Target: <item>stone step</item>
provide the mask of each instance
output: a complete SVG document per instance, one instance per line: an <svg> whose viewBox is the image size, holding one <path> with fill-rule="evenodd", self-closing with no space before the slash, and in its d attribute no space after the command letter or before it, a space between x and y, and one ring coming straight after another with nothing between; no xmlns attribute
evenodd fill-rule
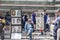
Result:
<svg viewBox="0 0 60 40"><path fill-rule="evenodd" d="M46 39L53 39L53 37L45 36L32 36L32 38L37 39L41 39L39 38ZM29 36L23 36L22 39L25 39L23 38L27 39L26 38L29 39Z"/></svg>

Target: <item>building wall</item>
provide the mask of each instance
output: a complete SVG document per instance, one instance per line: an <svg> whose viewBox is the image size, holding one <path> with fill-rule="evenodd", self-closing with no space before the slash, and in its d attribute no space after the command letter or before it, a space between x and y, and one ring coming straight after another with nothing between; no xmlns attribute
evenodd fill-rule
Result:
<svg viewBox="0 0 60 40"><path fill-rule="evenodd" d="M3 1L45 1L43 2L47 1L52 2L54 0L0 0Z"/></svg>

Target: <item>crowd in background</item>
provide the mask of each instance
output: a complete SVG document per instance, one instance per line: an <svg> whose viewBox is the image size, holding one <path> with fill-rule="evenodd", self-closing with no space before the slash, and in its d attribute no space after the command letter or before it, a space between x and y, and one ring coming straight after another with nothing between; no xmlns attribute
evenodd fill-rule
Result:
<svg viewBox="0 0 60 40"><path fill-rule="evenodd" d="M53 24L54 26L53 35L54 33L53 37L54 35L54 40L57 40L57 31L60 27L60 10L57 11L57 14L53 23L51 22L50 15L46 13L46 10L44 10L44 32L47 33L45 32L50 32L50 24ZM23 15L22 18L22 25L24 29L24 30L27 34L28 35L30 36L30 40L32 40L32 32L36 30L34 30L36 27L36 13L32 13L31 18L30 20L27 15Z"/></svg>
<svg viewBox="0 0 60 40"><path fill-rule="evenodd" d="M2 16L2 12L0 12L0 35L2 40L4 40L4 30L7 29L5 26L9 26L11 23L11 16L10 16L8 11L5 16L6 17Z"/></svg>
<svg viewBox="0 0 60 40"><path fill-rule="evenodd" d="M35 32L36 26L36 13L33 12L31 16L31 18L27 18L29 17L26 15L22 15L22 27L25 32L27 32L27 35L30 34L30 40L32 40L31 36L32 38L32 32ZM44 32L45 32L49 31L50 33L50 24L49 26L50 22L50 18L48 14L44 13Z"/></svg>
<svg viewBox="0 0 60 40"><path fill-rule="evenodd" d="M27 34L28 35L30 36L30 40L32 40L32 32L36 30L34 30L36 23L36 15L37 14L33 13L32 12L31 19L27 17L29 16L25 15L22 15L22 27L23 29Z"/></svg>
<svg viewBox="0 0 60 40"><path fill-rule="evenodd" d="M32 33L35 32L36 26L36 13L33 12L30 19L28 16L29 15L22 15L22 22L21 20L22 26L22 30L24 30L27 34L28 35L30 36L30 40L32 40ZM0 26L0 31L1 33L4 27L4 25L9 26L11 23L11 14L10 16L9 12L7 12L4 18L2 15L2 13L0 13L0 24L1 28ZM54 21L54 23L52 23L54 26L54 33L53 31L54 35L54 39L57 40L57 31L60 27L60 10L58 10L57 13L57 15ZM46 13L46 10L44 10L44 30L45 34L47 31L50 32L50 23L51 25L50 19L51 21L49 14Z"/></svg>

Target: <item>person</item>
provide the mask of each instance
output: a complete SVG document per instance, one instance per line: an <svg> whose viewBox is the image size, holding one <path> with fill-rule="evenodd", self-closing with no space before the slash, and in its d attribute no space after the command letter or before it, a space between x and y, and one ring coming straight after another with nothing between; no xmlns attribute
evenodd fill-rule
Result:
<svg viewBox="0 0 60 40"><path fill-rule="evenodd" d="M24 31L25 22L28 20L27 15L22 15L22 28Z"/></svg>
<svg viewBox="0 0 60 40"><path fill-rule="evenodd" d="M27 34L28 36L29 34L30 40L32 40L32 34L33 30L31 22L31 19L27 19L29 20L25 23L25 31Z"/></svg>
<svg viewBox="0 0 60 40"><path fill-rule="evenodd" d="M34 27L33 26L35 32L36 27L36 13L33 12L31 16L31 17Z"/></svg>
<svg viewBox="0 0 60 40"><path fill-rule="evenodd" d="M47 13L44 13L44 31L46 35L46 29L47 29L46 25L47 19ZM46 10L43 11L46 12Z"/></svg>
<svg viewBox="0 0 60 40"><path fill-rule="evenodd" d="M6 25L10 25L11 20L11 16L8 11L5 17L6 23Z"/></svg>
<svg viewBox="0 0 60 40"><path fill-rule="evenodd" d="M47 31L50 32L50 18L48 14L47 13L47 18L46 25Z"/></svg>
<svg viewBox="0 0 60 40"><path fill-rule="evenodd" d="M25 22L28 21L28 17L29 16L25 15Z"/></svg>
<svg viewBox="0 0 60 40"><path fill-rule="evenodd" d="M4 40L4 30L3 32L4 27L4 23L2 23L2 19L0 17L0 27L1 39Z"/></svg>
<svg viewBox="0 0 60 40"><path fill-rule="evenodd" d="M57 32L58 28L60 28L59 24L60 26L60 8L57 12L57 16L54 22L54 26L55 24L54 29L54 40L57 40Z"/></svg>

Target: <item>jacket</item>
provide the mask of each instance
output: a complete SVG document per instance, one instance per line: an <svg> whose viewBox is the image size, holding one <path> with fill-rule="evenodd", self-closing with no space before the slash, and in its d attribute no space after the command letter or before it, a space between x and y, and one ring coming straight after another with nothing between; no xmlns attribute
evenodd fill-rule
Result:
<svg viewBox="0 0 60 40"><path fill-rule="evenodd" d="M27 32L29 34L33 32L33 29L32 24L31 24L27 22L25 24L25 32Z"/></svg>

